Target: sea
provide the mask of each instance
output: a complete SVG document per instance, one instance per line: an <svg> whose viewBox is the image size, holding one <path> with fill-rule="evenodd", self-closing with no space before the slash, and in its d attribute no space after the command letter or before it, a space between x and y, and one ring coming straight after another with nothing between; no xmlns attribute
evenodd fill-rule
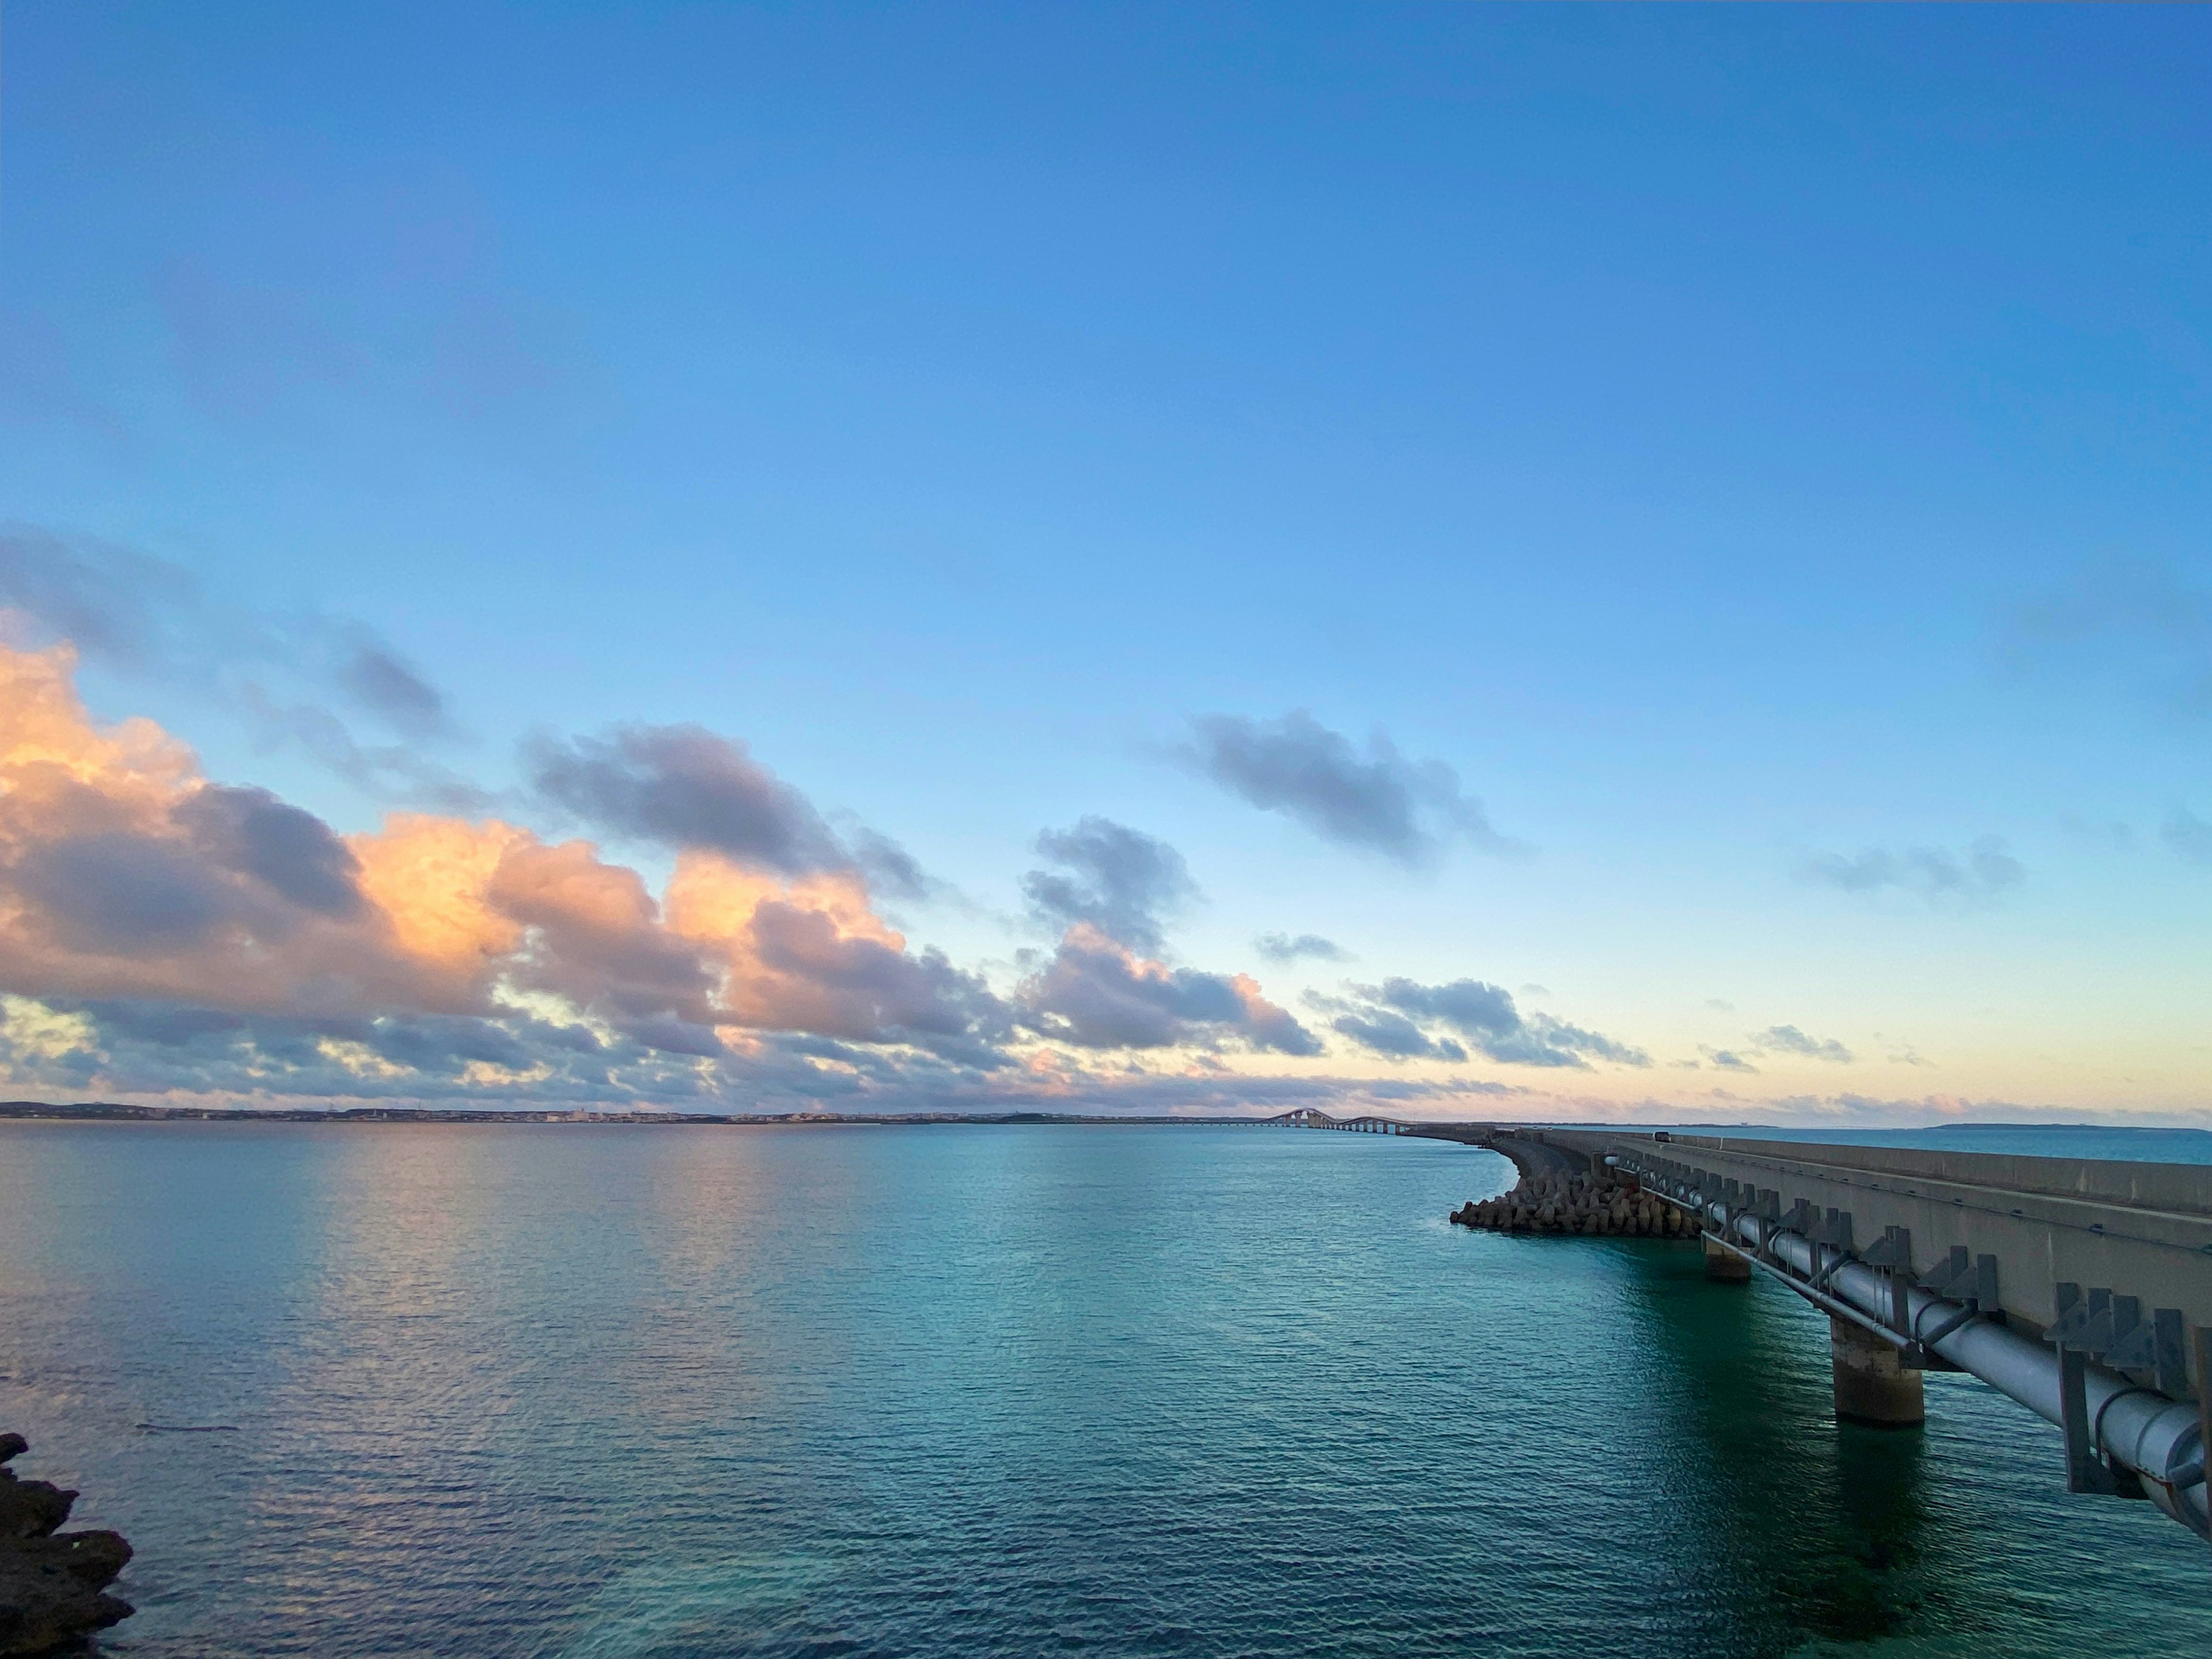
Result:
<svg viewBox="0 0 2212 1659"><path fill-rule="evenodd" d="M744 1127L0 1121L0 1424L32 1441L16 1470L82 1489L77 1522L120 1529L137 1551L118 1589L139 1610L100 1645L128 1656L544 1656L565 1659L708 1659L709 1656L2212 1656L2212 1549L2144 1504L2065 1494L2057 1431L1968 1376L1929 1376L1924 1430L1839 1427L1831 1413L1826 1323L1777 1285L1708 1285L1695 1247L1635 1240L1507 1238L1449 1226L1448 1211L1513 1182L1497 1154L1425 1139L1213 1126ZM2179 1161L2191 1146L2112 1132L2019 1128L1964 1144Z"/></svg>

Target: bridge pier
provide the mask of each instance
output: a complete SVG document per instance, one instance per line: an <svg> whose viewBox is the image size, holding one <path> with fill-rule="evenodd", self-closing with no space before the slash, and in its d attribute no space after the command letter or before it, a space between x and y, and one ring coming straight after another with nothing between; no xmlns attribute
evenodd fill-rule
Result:
<svg viewBox="0 0 2212 1659"><path fill-rule="evenodd" d="M2204 1453L2212 1438L2212 1169L2198 1166L1761 1140L1720 1134L1572 1130L1469 1124L1404 1130L1489 1148L1509 1158L1534 1199L1568 1191L1575 1176L1604 1170L1667 1206L1668 1231L1701 1241L1708 1277L1744 1283L1754 1263L1830 1316L1832 1401L1837 1421L1904 1428L1925 1422L1924 1381L1915 1359L1979 1379L2058 1430L2068 1492L2144 1498L2199 1538L2212 1537ZM1527 1232L1527 1213L1511 1195L1454 1215L1468 1224ZM1548 1203L1533 1231L1583 1232L1578 1212L1564 1224Z"/></svg>
<svg viewBox="0 0 2212 1659"><path fill-rule="evenodd" d="M1923 1372L1900 1367L1897 1348L1849 1320L1830 1316L1832 1366L1835 1413L1839 1420L1880 1427L1911 1427L1925 1422Z"/></svg>
<svg viewBox="0 0 2212 1659"><path fill-rule="evenodd" d="M1752 1277L1752 1267L1742 1256L1727 1249L1709 1234L1703 1238L1705 1277L1710 1282L1748 1285Z"/></svg>

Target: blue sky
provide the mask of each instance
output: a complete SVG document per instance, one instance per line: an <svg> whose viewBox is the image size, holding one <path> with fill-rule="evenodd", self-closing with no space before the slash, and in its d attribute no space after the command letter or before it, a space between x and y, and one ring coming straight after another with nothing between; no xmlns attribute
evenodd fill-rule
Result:
<svg viewBox="0 0 2212 1659"><path fill-rule="evenodd" d="M661 884L684 845L549 799L526 755L618 725L696 723L731 738L828 817L894 836L938 882L929 896L872 893L913 953L933 945L1015 1005L1070 920L1024 897L1040 833L1099 817L1175 848L1192 883L1144 960L1258 981L1322 1048L1291 1055L1202 1021L1168 1045L1065 1047L1085 1099L1120 1075L1298 1077L1432 1091L1423 1110L1793 1114L2202 1112L2211 1054L2212 829L2212 558L2207 545L2212 21L2191 9L252 7L12 5L0 103L0 514L40 552L171 605L165 652L84 654L80 687L97 720L144 714L195 747L208 778L266 788L353 836L424 800L392 776L343 776L240 688L320 672L303 659L210 667L242 634L374 637L439 694L446 717L402 740L483 794L458 811L593 842ZM1222 716L1264 735L1297 710L1368 763L1379 731L1407 766L1445 765L1504 843L1457 832L1409 859L1228 787L1192 724ZM1387 980L1490 985L1649 1064L1389 1056L1337 1030ZM191 1082L104 1043L105 996L149 988L24 959L8 989L90 1035L30 1043L18 1076L152 1093ZM1321 934L1352 959L1268 963L1255 939ZM1018 1069L1054 1050L1049 1018L995 1051ZM174 569L198 597L164 601L145 569ZM29 604L23 644L70 632ZM894 1096L895 1040L867 1050ZM1790 1053L1781 1028L1852 1055Z"/></svg>

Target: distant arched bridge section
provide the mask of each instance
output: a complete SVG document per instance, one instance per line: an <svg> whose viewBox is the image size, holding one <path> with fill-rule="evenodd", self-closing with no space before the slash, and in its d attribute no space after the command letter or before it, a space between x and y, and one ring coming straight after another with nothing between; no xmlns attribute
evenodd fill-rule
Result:
<svg viewBox="0 0 2212 1659"><path fill-rule="evenodd" d="M1413 1132L1423 1127L1375 1115L1338 1118L1314 1108L1300 1108L1262 1121L1273 1126L1369 1133L1399 1134Z"/></svg>

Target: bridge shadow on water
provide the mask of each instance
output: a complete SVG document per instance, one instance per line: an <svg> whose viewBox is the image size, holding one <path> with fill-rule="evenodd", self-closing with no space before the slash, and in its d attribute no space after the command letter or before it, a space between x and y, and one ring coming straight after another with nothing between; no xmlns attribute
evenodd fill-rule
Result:
<svg viewBox="0 0 2212 1659"><path fill-rule="evenodd" d="M1693 1580L1671 1593L1708 1606L1740 1643L1748 1638L1762 1653L1801 1650L1808 1639L1854 1645L1922 1635L1955 1638L1997 1627L1947 1587L1974 1582L1973 1547L1945 1514L1924 1429L1875 1429L1837 1422L1832 1405L1827 1322L1775 1286L1709 1284L1698 1250L1682 1245L1623 1243L1609 1246L1625 1258L1628 1317L1650 1361L1643 1374L1653 1393L1647 1429L1659 1451L1649 1474L1682 1509L1684 1559L1699 1564Z"/></svg>

